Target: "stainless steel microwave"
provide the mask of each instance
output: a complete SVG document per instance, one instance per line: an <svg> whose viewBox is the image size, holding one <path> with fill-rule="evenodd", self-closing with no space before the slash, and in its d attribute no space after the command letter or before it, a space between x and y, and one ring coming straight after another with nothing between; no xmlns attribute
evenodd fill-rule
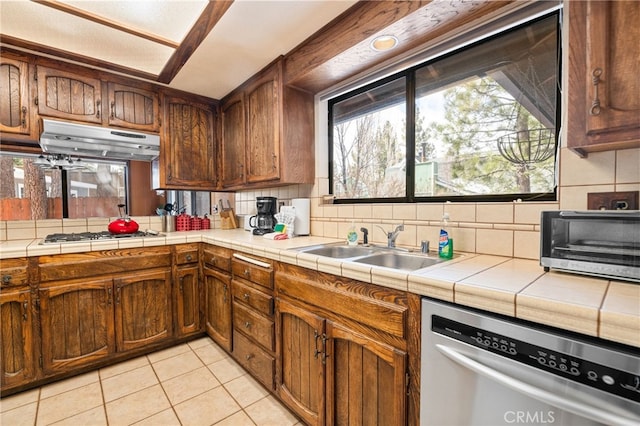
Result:
<svg viewBox="0 0 640 426"><path fill-rule="evenodd" d="M640 283L640 211L544 211L541 216L541 226L540 263L546 271L553 269L608 278L625 280Z"/></svg>

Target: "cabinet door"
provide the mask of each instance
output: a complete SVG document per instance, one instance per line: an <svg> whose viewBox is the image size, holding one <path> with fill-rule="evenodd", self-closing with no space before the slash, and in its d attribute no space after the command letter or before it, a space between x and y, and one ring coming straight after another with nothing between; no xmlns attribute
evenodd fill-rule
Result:
<svg viewBox="0 0 640 426"><path fill-rule="evenodd" d="M42 66L37 66L38 94L37 102L39 115L102 124L101 83L99 79L89 77Z"/></svg>
<svg viewBox="0 0 640 426"><path fill-rule="evenodd" d="M40 313L42 328L42 346L43 368L45 374L53 374L72 370L95 362L104 358L115 351L112 293L112 279L93 280L55 283L40 288Z"/></svg>
<svg viewBox="0 0 640 426"><path fill-rule="evenodd" d="M205 325L207 334L222 347L231 352L232 344L231 287L231 279L229 275L205 267L204 272L205 308Z"/></svg>
<svg viewBox="0 0 640 426"><path fill-rule="evenodd" d="M200 190L216 190L216 171L214 165L216 156L214 130L214 114L209 106L201 104L190 103L184 100L175 98L168 98L165 103L165 136L161 144L161 157L163 162L160 167L164 169L164 187L181 189L196 188Z"/></svg>
<svg viewBox="0 0 640 426"><path fill-rule="evenodd" d="M28 75L28 63L21 61L3 57L0 60L0 131L15 134L29 135L31 132L31 127L30 116L28 108L29 104Z"/></svg>
<svg viewBox="0 0 640 426"><path fill-rule="evenodd" d="M570 2L569 27L571 43L569 57L569 104L573 107L568 110L569 117L567 121L569 126L567 146L582 155L589 152L640 147L640 80L637 75L640 64L640 27L636 24L640 18L640 2L588 1L584 2Z"/></svg>
<svg viewBox="0 0 640 426"><path fill-rule="evenodd" d="M271 71L248 87L246 95L247 121L247 174L246 179L248 183L262 182L280 179L280 135L282 127L281 106L281 86L279 69L280 61Z"/></svg>
<svg viewBox="0 0 640 426"><path fill-rule="evenodd" d="M33 354L34 348L33 344L32 323L31 298L29 289L12 291L3 289L0 295L1 343L2 351L0 360L1 372L1 386L5 388L28 383L34 376Z"/></svg>
<svg viewBox="0 0 640 426"><path fill-rule="evenodd" d="M155 132L159 131L159 101L157 93L142 89L122 85L110 82L108 85L108 92L109 108L108 121L109 125L119 126L133 129L150 131Z"/></svg>
<svg viewBox="0 0 640 426"><path fill-rule="evenodd" d="M322 354L323 337L325 324L323 318L283 300L278 300L276 310L278 325L278 347L279 379L277 385L279 397L309 425L324 425L325 412L324 381L325 360Z"/></svg>
<svg viewBox="0 0 640 426"><path fill-rule="evenodd" d="M222 187L231 187L241 185L245 182L245 146L246 134L244 93L237 93L224 100L221 107L222 141L221 145L222 155L221 173Z"/></svg>
<svg viewBox="0 0 640 426"><path fill-rule="evenodd" d="M200 290L198 270L197 266L190 267L179 268L177 272L177 287L175 291L176 308L177 316L176 320L177 332L179 336L183 336L192 333L200 332Z"/></svg>
<svg viewBox="0 0 640 426"><path fill-rule="evenodd" d="M404 425L406 421L406 353L361 335L331 321L327 321L326 327L327 393L327 425L348 425L352 424L383 425Z"/></svg>
<svg viewBox="0 0 640 426"><path fill-rule="evenodd" d="M171 337L171 307L170 303L171 285L171 273L167 269L155 272L140 272L129 277L118 278L114 280L116 301L115 306L115 321L117 344L117 351L125 351L167 339Z"/></svg>
<svg viewBox="0 0 640 426"><path fill-rule="evenodd" d="M640 17L640 3L591 1L587 4L587 15L589 20L587 37L588 55L587 69L591 78L598 78L598 82L594 81L591 90L591 100L599 99L599 107L591 108L588 118L587 132L592 133L631 127L636 129L640 129L640 80L637 75L640 64L640 28L638 24Z"/></svg>

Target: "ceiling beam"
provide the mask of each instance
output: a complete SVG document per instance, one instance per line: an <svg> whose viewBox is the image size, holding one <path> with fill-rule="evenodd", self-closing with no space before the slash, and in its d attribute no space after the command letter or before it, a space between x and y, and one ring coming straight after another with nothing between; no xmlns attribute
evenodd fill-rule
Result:
<svg viewBox="0 0 640 426"><path fill-rule="evenodd" d="M196 22L178 48L174 52L159 75L157 81L166 84L170 83L187 61L232 4L234 0L209 0L208 4Z"/></svg>
<svg viewBox="0 0 640 426"><path fill-rule="evenodd" d="M32 2L56 9L63 12L115 29L159 44L175 49L181 45L179 43L145 31L139 30L133 27L125 25L119 22L108 19L101 16L73 6L53 0L31 0Z"/></svg>

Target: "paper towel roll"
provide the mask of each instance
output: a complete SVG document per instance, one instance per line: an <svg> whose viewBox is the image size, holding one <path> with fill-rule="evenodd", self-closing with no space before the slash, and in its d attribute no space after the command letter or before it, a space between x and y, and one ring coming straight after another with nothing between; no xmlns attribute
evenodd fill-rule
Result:
<svg viewBox="0 0 640 426"><path fill-rule="evenodd" d="M295 209L296 218L294 224L294 231L295 235L310 235L310 199L306 198L300 198L298 199L292 199L292 205Z"/></svg>

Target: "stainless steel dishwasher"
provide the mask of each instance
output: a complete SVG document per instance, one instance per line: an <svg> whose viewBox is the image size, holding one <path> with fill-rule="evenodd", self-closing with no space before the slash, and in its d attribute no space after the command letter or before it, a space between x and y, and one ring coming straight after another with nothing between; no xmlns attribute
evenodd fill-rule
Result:
<svg viewBox="0 0 640 426"><path fill-rule="evenodd" d="M640 351L634 348L562 331L429 299L423 297L422 306L421 402L420 421L422 426L507 425L635 425L640 425Z"/></svg>

